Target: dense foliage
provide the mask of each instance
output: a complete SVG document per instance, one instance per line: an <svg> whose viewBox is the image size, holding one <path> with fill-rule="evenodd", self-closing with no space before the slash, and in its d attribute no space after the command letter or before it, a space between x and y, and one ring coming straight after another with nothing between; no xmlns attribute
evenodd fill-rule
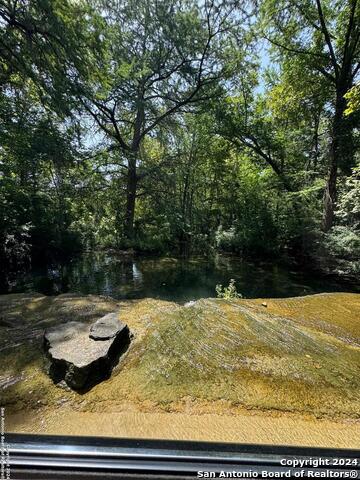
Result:
<svg viewBox="0 0 360 480"><path fill-rule="evenodd" d="M360 267L359 89L357 83L360 72L360 2L356 0L267 0L243 2L232 0L0 0L0 262L6 283L11 274L34 263L69 257L84 249L103 248L134 249L142 252L190 254L223 251L252 256L290 255L324 269L359 275Z"/></svg>

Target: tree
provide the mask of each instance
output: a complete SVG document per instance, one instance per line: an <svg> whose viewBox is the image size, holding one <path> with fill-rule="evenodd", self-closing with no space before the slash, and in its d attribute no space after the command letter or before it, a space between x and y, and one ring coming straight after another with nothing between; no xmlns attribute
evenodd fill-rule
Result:
<svg viewBox="0 0 360 480"><path fill-rule="evenodd" d="M20 264L30 263L30 257L41 256L42 260L54 254L75 250L78 245L69 228L72 220L69 192L74 194L68 174L74 164L75 153L74 140L76 132L73 111L77 77L87 78L88 26L84 16L87 9L82 2L73 2L53 0L10 0L0 2L0 190L1 194L0 209L0 256L5 270L16 270Z"/></svg>
<svg viewBox="0 0 360 480"><path fill-rule="evenodd" d="M280 181L281 185L288 191L292 191L293 187L285 171L285 157L286 149L276 132L275 126L264 106L262 101L257 102L253 101L252 94L233 97L226 100L226 106L220 106L218 114L218 132L241 151L246 150L270 167Z"/></svg>
<svg viewBox="0 0 360 480"><path fill-rule="evenodd" d="M147 174L139 155L144 139L154 133L158 126L176 113L191 109L195 105L218 94L218 82L225 82L237 61L236 55L231 59L234 24L233 8L237 2L209 0L203 2L168 0L161 2L145 0L131 0L123 1L109 0L100 3L106 23L106 41L108 56L98 59L96 79L91 85L83 86L82 102L84 107L110 142L110 149L118 151L127 179L127 195L123 234L129 239L133 238L136 197L139 183ZM241 21L241 15L237 12L236 22Z"/></svg>
<svg viewBox="0 0 360 480"><path fill-rule="evenodd" d="M300 57L304 60L304 67L310 71L317 72L322 76L324 87L331 92L331 125L329 134L330 140L328 152L328 172L324 196L324 205L322 226L325 232L332 228L337 195L337 181L339 168L348 174L353 166L354 150L352 136L354 125L353 118L345 116L346 104L345 95L354 84L360 69L360 4L358 0L337 1L333 0L308 0L304 1L290 0L265 0L262 4L263 33L283 58Z"/></svg>
<svg viewBox="0 0 360 480"><path fill-rule="evenodd" d="M43 107L51 108L53 113L69 115L73 106L74 94L78 79L87 77L89 65L87 61L90 41L94 36L93 30L89 36L87 17L91 17L89 9L83 2L71 2L67 0L9 0L0 2L0 89L13 88L19 91L23 83L30 81L39 101ZM96 52L96 43L90 46Z"/></svg>

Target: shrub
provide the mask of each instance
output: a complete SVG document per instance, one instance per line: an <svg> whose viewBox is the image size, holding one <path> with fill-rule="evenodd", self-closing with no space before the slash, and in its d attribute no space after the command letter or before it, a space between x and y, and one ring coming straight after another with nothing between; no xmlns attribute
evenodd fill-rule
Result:
<svg viewBox="0 0 360 480"><path fill-rule="evenodd" d="M217 297L220 298L227 299L242 298L242 294L241 294L237 292L234 279L231 279L228 286L224 287L220 284L216 285L216 289Z"/></svg>

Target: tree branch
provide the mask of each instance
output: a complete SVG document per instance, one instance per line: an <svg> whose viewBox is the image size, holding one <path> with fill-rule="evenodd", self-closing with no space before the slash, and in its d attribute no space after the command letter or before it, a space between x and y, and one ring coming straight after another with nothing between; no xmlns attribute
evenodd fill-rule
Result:
<svg viewBox="0 0 360 480"><path fill-rule="evenodd" d="M323 11L321 3L321 0L316 0L316 3L320 22L321 26L321 30L324 36L326 44L327 44L329 51L331 60L334 68L336 80L338 78L339 72L339 68L331 40L329 32L327 28Z"/></svg>

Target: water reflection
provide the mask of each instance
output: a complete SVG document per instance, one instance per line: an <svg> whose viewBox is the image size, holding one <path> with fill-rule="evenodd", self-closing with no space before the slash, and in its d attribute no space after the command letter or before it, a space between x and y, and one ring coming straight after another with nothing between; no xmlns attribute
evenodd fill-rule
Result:
<svg viewBox="0 0 360 480"><path fill-rule="evenodd" d="M69 292L106 295L119 299L151 297L181 302L185 302L204 297L214 297L216 284L227 285L232 277L236 280L237 289L246 298L267 297L281 297L296 296L327 291L358 291L354 285L342 285L332 280L316 277L308 273L294 270L276 264L248 262L236 257L218 256L210 260L196 258L185 260L170 258L132 258L111 253L89 253L67 264L54 266L42 271L35 271L25 277L19 279L12 287L11 291L37 291L48 295Z"/></svg>

